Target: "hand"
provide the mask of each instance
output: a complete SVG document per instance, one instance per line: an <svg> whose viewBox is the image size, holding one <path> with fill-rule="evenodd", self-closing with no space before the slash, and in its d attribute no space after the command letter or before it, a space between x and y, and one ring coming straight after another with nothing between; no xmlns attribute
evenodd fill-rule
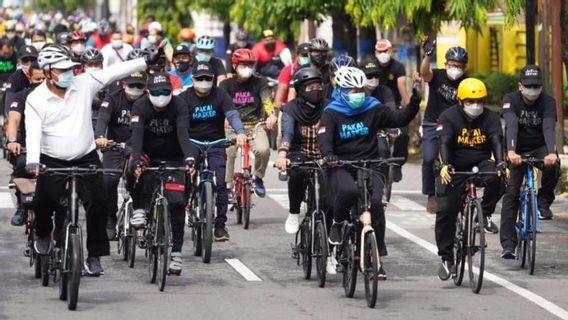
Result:
<svg viewBox="0 0 568 320"><path fill-rule="evenodd" d="M447 184L451 183L452 178L451 175L452 170L453 172L453 168L452 166L448 164L444 164L441 169L440 172L440 176L442 183L443 184Z"/></svg>
<svg viewBox="0 0 568 320"><path fill-rule="evenodd" d="M140 160L133 160L135 161L131 161L129 165L129 168L135 177L140 177L143 171L144 165L144 163Z"/></svg>
<svg viewBox="0 0 568 320"><path fill-rule="evenodd" d="M30 163L25 166L27 173L33 176L38 176L40 172L40 168L43 166L39 163Z"/></svg>
<svg viewBox="0 0 568 320"><path fill-rule="evenodd" d="M521 164L522 163L522 159L520 155L518 154L513 150L509 150L507 153L507 156L509 160L513 166L517 166Z"/></svg>
<svg viewBox="0 0 568 320"><path fill-rule="evenodd" d="M281 157L276 160L275 165L280 171L286 171L290 163L290 160L286 158Z"/></svg>
<svg viewBox="0 0 568 320"><path fill-rule="evenodd" d="M241 134L237 134L236 139L236 147L243 147L247 141L247 136L243 133L239 133Z"/></svg>
<svg viewBox="0 0 568 320"><path fill-rule="evenodd" d="M498 175L499 176L503 176L503 175L507 178L509 178L510 174L510 172L505 161L502 161L498 163L496 167Z"/></svg>
<svg viewBox="0 0 568 320"><path fill-rule="evenodd" d="M554 166L556 163L558 159L557 155L554 153L550 153L544 157L544 165L547 166Z"/></svg>
<svg viewBox="0 0 568 320"><path fill-rule="evenodd" d="M97 148L104 148L108 146L112 141L113 140L109 140L103 137L99 137L101 138L97 138L95 141Z"/></svg>
<svg viewBox="0 0 568 320"><path fill-rule="evenodd" d="M8 151L15 155L19 155L21 151L21 147L20 143L16 142L11 142L7 144L7 147Z"/></svg>
<svg viewBox="0 0 568 320"><path fill-rule="evenodd" d="M151 47L143 50L144 59L145 59L147 66L155 65L158 61L160 57L163 52L163 48L159 48Z"/></svg>
<svg viewBox="0 0 568 320"><path fill-rule="evenodd" d="M188 174L193 174L195 163L195 158L191 157L189 157L184 160L187 170Z"/></svg>
<svg viewBox="0 0 568 320"><path fill-rule="evenodd" d="M272 130L275 126L276 122L277 124L278 118L273 114L266 119L266 125L267 129Z"/></svg>
<svg viewBox="0 0 568 320"><path fill-rule="evenodd" d="M336 167L337 166L339 161L337 156L335 155L324 156L324 160L328 166L332 167Z"/></svg>
<svg viewBox="0 0 568 320"><path fill-rule="evenodd" d="M226 119L225 118L224 127L226 130L229 130L233 128L231 127L229 121Z"/></svg>
<svg viewBox="0 0 568 320"><path fill-rule="evenodd" d="M428 36L425 36L422 40L422 48L423 46L424 53L426 56L430 56L434 53L436 46L436 41L430 42Z"/></svg>

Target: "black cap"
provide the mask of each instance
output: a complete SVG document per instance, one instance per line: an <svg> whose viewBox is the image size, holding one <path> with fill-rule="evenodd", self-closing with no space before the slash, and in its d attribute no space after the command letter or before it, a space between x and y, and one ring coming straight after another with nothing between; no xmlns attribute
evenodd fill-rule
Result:
<svg viewBox="0 0 568 320"><path fill-rule="evenodd" d="M190 55L191 54L190 49L189 47L183 44L179 44L179 45L175 47L173 54L173 56L175 56L179 54L186 54Z"/></svg>
<svg viewBox="0 0 568 320"><path fill-rule="evenodd" d="M172 90L173 88L170 79L169 74L164 72L159 72L152 75L148 78L147 85L147 89L150 91L161 89L165 89Z"/></svg>
<svg viewBox="0 0 568 320"><path fill-rule="evenodd" d="M542 73L539 67L535 65L527 65L521 70L520 75L520 81L523 86L542 86L543 82L542 75Z"/></svg>
<svg viewBox="0 0 568 320"><path fill-rule="evenodd" d="M26 58L29 57L36 58L38 57L38 53L37 49L34 46L26 45L20 48L17 53L17 58L20 59Z"/></svg>
<svg viewBox="0 0 568 320"><path fill-rule="evenodd" d="M297 52L300 54L305 53L309 53L310 47L311 47L310 43L300 43L297 48Z"/></svg>
<svg viewBox="0 0 568 320"><path fill-rule="evenodd" d="M129 85L132 84L143 84L145 85L147 81L147 78L146 73L142 72L136 72L131 74L123 80Z"/></svg>
<svg viewBox="0 0 568 320"><path fill-rule="evenodd" d="M377 63L373 61L368 61L368 62L361 65L360 64L360 69L364 72L366 76L375 75L381 76L382 74L382 72Z"/></svg>
<svg viewBox="0 0 568 320"><path fill-rule="evenodd" d="M212 66L208 63L203 62L199 62L194 64L192 71L192 77L194 78L202 76L207 76L214 77L215 75Z"/></svg>

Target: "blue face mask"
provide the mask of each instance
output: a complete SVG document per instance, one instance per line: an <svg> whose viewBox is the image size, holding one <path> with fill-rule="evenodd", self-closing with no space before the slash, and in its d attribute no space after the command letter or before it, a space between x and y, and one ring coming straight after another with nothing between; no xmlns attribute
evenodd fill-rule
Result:
<svg viewBox="0 0 568 320"><path fill-rule="evenodd" d="M299 64L302 66L307 65L311 63L311 61L310 57L306 57L300 56L299 59Z"/></svg>
<svg viewBox="0 0 568 320"><path fill-rule="evenodd" d="M364 92L360 92L360 93L349 94L348 97L349 97L347 102L352 109L357 109L361 107L364 103L365 99L365 94Z"/></svg>
<svg viewBox="0 0 568 320"><path fill-rule="evenodd" d="M196 60L199 62L209 62L211 58L211 56L204 54L200 53L196 55Z"/></svg>
<svg viewBox="0 0 568 320"><path fill-rule="evenodd" d="M74 73L72 69L62 73L58 76L58 80L55 83L58 87L63 88L67 88L70 86L74 76Z"/></svg>

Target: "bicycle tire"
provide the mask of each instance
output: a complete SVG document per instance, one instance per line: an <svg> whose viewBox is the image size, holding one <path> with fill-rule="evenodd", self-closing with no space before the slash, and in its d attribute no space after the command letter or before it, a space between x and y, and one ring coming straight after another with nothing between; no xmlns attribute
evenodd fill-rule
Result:
<svg viewBox="0 0 568 320"><path fill-rule="evenodd" d="M41 280L42 286L47 287L49 283L49 271L50 273L49 266L49 257L48 255L44 255L42 256L38 256L40 263L39 263L41 267Z"/></svg>
<svg viewBox="0 0 568 320"><path fill-rule="evenodd" d="M202 231L201 229L202 244L202 261L205 263L210 263L212 249L213 235L213 229L214 209L215 211L213 200L213 184L209 181L205 181L207 182L203 182L203 192L201 201L202 201L200 208L200 220L205 222L201 223Z"/></svg>
<svg viewBox="0 0 568 320"><path fill-rule="evenodd" d="M236 214L236 223L238 224L242 224L243 222L243 216L242 201L237 187L233 191L235 195L234 196L234 206Z"/></svg>
<svg viewBox="0 0 568 320"><path fill-rule="evenodd" d="M456 286L461 286L464 276L465 267L466 251L463 239L464 239L464 225L462 224L463 218L463 210L460 210L457 217L456 226L456 233L454 239L454 265L456 269L456 275L453 280Z"/></svg>
<svg viewBox="0 0 568 320"><path fill-rule="evenodd" d="M365 258L364 268L362 275L364 276L365 292L366 301L369 308L374 308L377 300L378 280L379 267L378 266L380 262L379 258L378 247L375 236L374 232L367 232L364 236L365 245L364 260Z"/></svg>
<svg viewBox="0 0 568 320"><path fill-rule="evenodd" d="M475 293L479 293L482 287L485 261L485 221L480 200L476 199L471 206L468 205L469 214L468 221L470 225L468 229L469 244L466 251L467 255L468 269L471 290ZM475 274L474 269L477 269L477 277ZM476 217L477 219L477 225L475 225ZM475 230L474 228L479 228L479 230Z"/></svg>
<svg viewBox="0 0 568 320"><path fill-rule="evenodd" d="M393 165L389 165L388 172L388 174L386 178L385 188L384 193L385 193L384 197L386 201L386 202L390 202L391 197L392 193L393 177Z"/></svg>
<svg viewBox="0 0 568 320"><path fill-rule="evenodd" d="M70 264L68 284L68 297L67 301L69 310L76 310L77 305L78 301L80 281L83 268L82 256L81 249L81 241L79 233L75 233L70 235ZM78 229L77 232L81 232Z"/></svg>
<svg viewBox="0 0 568 320"><path fill-rule="evenodd" d="M69 266L70 260L70 251L68 247L67 251L66 253L64 248L63 248L61 260L59 264L59 271L60 275L59 280L59 299L63 301L67 300L68 296L68 278L69 273L65 270L63 269L64 263L64 261L67 266ZM69 239L66 240L69 241Z"/></svg>
<svg viewBox="0 0 568 320"><path fill-rule="evenodd" d="M36 254L32 246L32 252L30 253L31 257L30 259L33 259L34 275L34 276L36 279L40 279L42 276L42 272L40 260L40 255Z"/></svg>
<svg viewBox="0 0 568 320"><path fill-rule="evenodd" d="M517 259L519 260L520 268L524 268L526 264L526 248L527 250L526 241L526 236L527 236L524 232L524 211L526 207L526 201L521 201L518 211L516 226L517 236L517 248L516 246L517 254ZM525 196L520 196L523 197Z"/></svg>
<svg viewBox="0 0 568 320"><path fill-rule="evenodd" d="M244 192L243 190L244 195L244 199L242 199L242 213L243 227L246 231L249 227L250 220L251 202L251 185L249 184L244 184Z"/></svg>
<svg viewBox="0 0 568 320"><path fill-rule="evenodd" d="M157 231L157 249L158 269L159 273L158 278L158 287L160 291L164 291L169 265L171 254L171 228L168 207L167 200L164 198L161 203L158 216Z"/></svg>
<svg viewBox="0 0 568 320"><path fill-rule="evenodd" d="M356 288L357 280L357 272L358 270L357 261L355 257L356 253L356 245L354 241L354 233L346 237L343 241L342 249L343 273L342 285L343 285L345 296L350 298L353 297ZM351 231L345 230L346 233L351 233Z"/></svg>
<svg viewBox="0 0 568 320"><path fill-rule="evenodd" d="M133 212L133 208L132 203L128 203L126 211L125 220L128 225L126 238L128 246L128 265L131 269L134 267L136 258L137 242L137 232L129 223L130 218Z"/></svg>
<svg viewBox="0 0 568 320"><path fill-rule="evenodd" d="M147 228L148 232L147 237L147 244L148 270L148 278L150 283L155 283L157 279L157 271L158 265L156 247L156 226L153 220L156 214L155 212L156 208L154 206L152 209L152 216L150 220Z"/></svg>
<svg viewBox="0 0 568 320"><path fill-rule="evenodd" d="M202 254L202 247L201 226L201 222L195 221L194 221L192 225L191 231L191 235L193 243L193 252L194 256L201 256ZM191 213L194 214L195 216L195 213Z"/></svg>
<svg viewBox="0 0 568 320"><path fill-rule="evenodd" d="M306 218L300 227L301 229L300 239L301 243L301 254L303 274L305 280L311 279L312 264L311 241L311 223L310 218Z"/></svg>
<svg viewBox="0 0 568 320"><path fill-rule="evenodd" d="M537 197L535 189L530 190L529 196L530 200L530 212L529 217L530 235L527 241L527 249L529 264L529 274L534 276L534 272L536 261L536 255L537 229L536 225L538 222Z"/></svg>
<svg viewBox="0 0 568 320"><path fill-rule="evenodd" d="M127 236L128 238L128 230L125 230L125 205L122 205L118 213L117 226L118 226L117 239L117 254L122 256L123 261L128 261L128 252L129 246Z"/></svg>
<svg viewBox="0 0 568 320"><path fill-rule="evenodd" d="M313 254L316 258L316 273L318 281L318 286L321 288L325 287L326 277L326 266L328 254L327 237L326 228L323 221L319 220L315 222L316 226L314 237L314 252Z"/></svg>

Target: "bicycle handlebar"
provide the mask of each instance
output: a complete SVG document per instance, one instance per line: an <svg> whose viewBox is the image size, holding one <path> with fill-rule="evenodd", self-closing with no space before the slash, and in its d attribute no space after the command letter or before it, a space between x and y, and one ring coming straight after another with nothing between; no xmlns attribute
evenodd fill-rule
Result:
<svg viewBox="0 0 568 320"><path fill-rule="evenodd" d="M213 141L202 141L190 138L190 142L197 146L205 148L221 147L222 146L227 147L235 143L237 139L225 138L220 139Z"/></svg>
<svg viewBox="0 0 568 320"><path fill-rule="evenodd" d="M146 171L161 172L166 172L183 171L187 171L187 167L174 167L162 166L158 166L156 167L147 167L142 170Z"/></svg>
<svg viewBox="0 0 568 320"><path fill-rule="evenodd" d="M405 161L405 157L392 157L390 158L383 159L361 160L340 160L338 161L339 165L354 165L363 166L369 164L389 164L393 162Z"/></svg>
<svg viewBox="0 0 568 320"><path fill-rule="evenodd" d="M109 143L107 146L100 148L99 148L102 153L104 153L108 151L122 151L126 149L126 143L124 142L119 143L117 142L111 142L113 143Z"/></svg>
<svg viewBox="0 0 568 320"><path fill-rule="evenodd" d="M112 175L115 174L122 174L124 170L120 169L107 169L95 167L88 168L82 167L69 167L65 168L47 168L41 171L40 174L55 175L63 175L67 176L80 175L101 174L99 173Z"/></svg>
<svg viewBox="0 0 568 320"><path fill-rule="evenodd" d="M474 167L473 167L471 171L452 171L451 174L452 175L473 176L480 175L499 175L499 173L495 171L488 171L480 172L478 167L476 166Z"/></svg>

